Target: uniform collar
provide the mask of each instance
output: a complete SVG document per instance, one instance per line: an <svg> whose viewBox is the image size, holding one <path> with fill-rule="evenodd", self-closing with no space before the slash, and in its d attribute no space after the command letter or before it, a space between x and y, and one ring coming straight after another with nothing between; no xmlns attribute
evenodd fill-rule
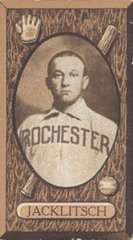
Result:
<svg viewBox="0 0 133 240"><path fill-rule="evenodd" d="M45 112L45 116L43 120L46 120L50 118L55 117L59 115L59 111L54 108L50 109L46 114Z"/></svg>
<svg viewBox="0 0 133 240"><path fill-rule="evenodd" d="M90 112L90 110L85 102L86 101L82 98L84 97L80 97L77 101L70 106L65 109L64 113L69 114L75 117L81 119L79 120L84 120L89 118Z"/></svg>
<svg viewBox="0 0 133 240"><path fill-rule="evenodd" d="M80 120L85 120L89 118L91 113L91 111L86 104L83 98L81 96L77 101L70 106L66 108L63 112L64 113L70 116ZM49 118L58 116L61 111L60 111L54 107L46 114L44 119L49 119Z"/></svg>

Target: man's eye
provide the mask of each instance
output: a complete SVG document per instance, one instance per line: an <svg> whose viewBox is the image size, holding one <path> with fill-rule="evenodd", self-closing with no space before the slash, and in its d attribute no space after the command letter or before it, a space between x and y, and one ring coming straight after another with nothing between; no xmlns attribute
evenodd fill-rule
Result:
<svg viewBox="0 0 133 240"><path fill-rule="evenodd" d="M75 77L79 76L78 75L78 73L70 73L70 76Z"/></svg>
<svg viewBox="0 0 133 240"><path fill-rule="evenodd" d="M62 78L62 74L58 73L57 72L54 76L54 78Z"/></svg>

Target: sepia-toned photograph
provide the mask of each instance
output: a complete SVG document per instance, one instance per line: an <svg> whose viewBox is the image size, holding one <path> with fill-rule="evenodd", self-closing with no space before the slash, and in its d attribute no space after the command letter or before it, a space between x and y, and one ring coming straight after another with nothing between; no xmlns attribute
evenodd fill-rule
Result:
<svg viewBox="0 0 133 240"><path fill-rule="evenodd" d="M50 38L40 44L26 62L20 77L17 82L15 101L15 126L18 139L25 157L34 171L45 181L57 187L75 187L87 182L95 176L101 169L109 158L115 142L119 125L119 98L115 79L111 70L107 62L101 52L88 40L75 34L60 34Z"/></svg>

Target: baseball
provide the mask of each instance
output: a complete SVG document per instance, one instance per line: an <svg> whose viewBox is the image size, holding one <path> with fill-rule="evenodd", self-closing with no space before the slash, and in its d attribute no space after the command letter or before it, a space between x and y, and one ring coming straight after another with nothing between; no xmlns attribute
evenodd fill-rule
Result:
<svg viewBox="0 0 133 240"><path fill-rule="evenodd" d="M118 184L116 180L114 179L116 178L110 177L104 177L103 179L102 177L102 181L101 179L98 185L98 188L102 194L107 195L107 196L114 195L116 193L118 186Z"/></svg>

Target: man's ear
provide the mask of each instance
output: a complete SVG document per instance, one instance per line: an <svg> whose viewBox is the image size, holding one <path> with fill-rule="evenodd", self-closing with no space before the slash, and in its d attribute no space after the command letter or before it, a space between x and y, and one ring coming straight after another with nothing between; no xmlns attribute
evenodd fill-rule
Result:
<svg viewBox="0 0 133 240"><path fill-rule="evenodd" d="M86 90L90 82L90 79L88 75L84 75L83 78L83 90Z"/></svg>
<svg viewBox="0 0 133 240"><path fill-rule="evenodd" d="M46 77L46 85L48 88L49 90L50 88L50 86L49 79L50 78Z"/></svg>

